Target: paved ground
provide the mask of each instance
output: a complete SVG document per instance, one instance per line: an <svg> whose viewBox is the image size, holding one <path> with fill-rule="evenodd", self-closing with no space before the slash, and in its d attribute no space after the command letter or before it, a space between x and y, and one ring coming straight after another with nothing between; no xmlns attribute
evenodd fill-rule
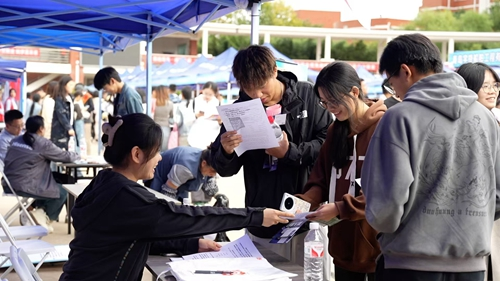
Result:
<svg viewBox="0 0 500 281"><path fill-rule="evenodd" d="M218 183L220 192L226 195L230 200L230 207L244 207L244 189L242 171L238 174L230 178L219 178ZM64 223L64 219L67 211L63 210L60 217L60 222L55 222L54 227L55 231L42 239L54 245L69 244L74 235L67 235L67 224ZM44 281L57 281L61 275L63 263L56 263L54 264L44 264L39 271L41 276ZM11 197L2 196L0 198L0 213L5 214L15 203L15 199ZM228 232L229 239L233 240L243 235L243 230ZM6 277L10 281L20 281L19 277L15 273L11 273ZM146 269L142 280L147 281L152 280L152 277ZM17 219L13 225L18 225L19 223ZM0 274L3 273L4 270L0 270Z"/></svg>

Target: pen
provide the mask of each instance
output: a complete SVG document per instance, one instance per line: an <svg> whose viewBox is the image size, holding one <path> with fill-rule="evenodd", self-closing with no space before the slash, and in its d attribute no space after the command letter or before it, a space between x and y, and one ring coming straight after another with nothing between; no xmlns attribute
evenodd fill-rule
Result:
<svg viewBox="0 0 500 281"><path fill-rule="evenodd" d="M194 274L232 274L235 272L231 271L225 271L209 270L195 270Z"/></svg>

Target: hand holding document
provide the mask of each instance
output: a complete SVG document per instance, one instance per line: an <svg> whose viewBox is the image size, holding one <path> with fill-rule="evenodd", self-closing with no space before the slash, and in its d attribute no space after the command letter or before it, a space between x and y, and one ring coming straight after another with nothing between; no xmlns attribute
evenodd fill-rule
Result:
<svg viewBox="0 0 500 281"><path fill-rule="evenodd" d="M192 255L183 256L182 259L187 260L199 259L216 258L234 258L247 257L262 258L262 256L251 240L248 236L249 235L245 235L240 238L221 247L220 251L214 252L208 252L192 254Z"/></svg>
<svg viewBox="0 0 500 281"><path fill-rule="evenodd" d="M271 126L261 101L258 99L254 99L249 101L220 106L217 107L221 119L227 131L236 131L242 137L242 141L234 150L238 156L242 155L246 150L263 149L278 147L279 143Z"/></svg>
<svg viewBox="0 0 500 281"><path fill-rule="evenodd" d="M172 258L168 264L170 268L168 271L179 281L215 281L222 280L247 281L270 280L275 281L290 280L289 278L297 276L296 274L286 272L274 267L263 257L250 239L247 234L237 240L226 244L217 252L212 252L200 253L184 256L178 259Z"/></svg>

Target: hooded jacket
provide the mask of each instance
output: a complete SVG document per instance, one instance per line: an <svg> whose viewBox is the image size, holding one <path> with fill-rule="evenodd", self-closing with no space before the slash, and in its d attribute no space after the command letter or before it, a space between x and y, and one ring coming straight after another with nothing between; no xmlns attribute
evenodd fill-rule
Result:
<svg viewBox="0 0 500 281"><path fill-rule="evenodd" d="M157 198L142 186L111 170L102 170L76 200L76 204L71 213L76 234L74 239L70 244L71 250L68 261L64 266L60 280L76 280L80 281L91 280L120 280L127 281L141 280L143 270L153 241L186 237L190 237L253 226L261 225L263 220L263 210L251 209L237 209L202 207L178 206Z"/></svg>
<svg viewBox="0 0 500 281"><path fill-rule="evenodd" d="M319 105L319 98L313 93L313 85L308 82L298 82L294 73L278 71L278 80L284 83L286 88L282 99L279 103L282 107L282 113L286 113L286 124L281 126L288 136L289 149L284 158L278 160L277 170L273 171L263 166L269 158L264 149L247 151L239 157L234 153L230 155L226 154L220 142L220 136L227 131L223 125L219 135L212 146L212 164L220 176L227 177L237 174L242 166L244 170L245 193L245 205L255 207L267 207L279 209L284 192L292 194L299 193L307 181L311 169L318 156L320 148L326 137L328 127L332 121L332 115ZM284 226L280 224L269 228L249 228L248 230L254 235L261 238L271 238ZM240 98L235 102L241 102L251 100L251 98L240 90Z"/></svg>
<svg viewBox="0 0 500 281"><path fill-rule="evenodd" d="M36 134L32 134L35 140L32 148L25 143L22 135L14 138L6 154L4 172L14 190L27 193L36 196L48 198L58 198L60 195L60 190L52 174L50 166L50 161L61 162L72 162L80 158L75 152L69 152L62 149L53 144L50 140Z"/></svg>
<svg viewBox="0 0 500 281"><path fill-rule="evenodd" d="M333 127L335 123L329 127L327 138L320 151L320 156L312 171L308 182L303 189L305 193L297 196L311 203L314 210L321 202L329 201L330 193L335 190L334 201L339 211L340 222L330 227L328 232L329 244L329 252L333 259L334 264L349 271L370 273L375 271L376 259L381 252L376 238L377 232L369 226L365 218L365 199L358 186L355 190L354 196L348 192L350 185L349 170L352 160L339 170L335 170L335 185L332 184L333 159L330 155L331 147L335 138ZM387 109L382 99L371 106L353 127L348 140L350 147L354 147L354 135L356 135L356 178L360 177L364 157L371 138L379 122ZM349 155L353 156L353 150Z"/></svg>
<svg viewBox="0 0 500 281"><path fill-rule="evenodd" d="M492 114L477 101L477 94L467 88L464 79L454 72L428 76L413 84L408 91L403 102L389 110L379 124L371 140L362 171L362 189L366 199L366 217L371 226L381 232L379 241L385 261L385 268L394 268L424 271L449 272L472 272L485 270L484 256L489 255L491 231L495 213L500 207L498 194L500 189L499 127Z"/></svg>

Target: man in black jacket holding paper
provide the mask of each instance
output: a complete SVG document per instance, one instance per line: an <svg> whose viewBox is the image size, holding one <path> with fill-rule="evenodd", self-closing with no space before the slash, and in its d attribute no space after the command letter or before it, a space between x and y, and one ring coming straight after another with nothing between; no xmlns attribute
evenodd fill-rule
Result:
<svg viewBox="0 0 500 281"><path fill-rule="evenodd" d="M243 141L240 135L233 131L226 132L223 125L220 134L212 145L213 165L220 176L227 177L237 174L243 165L246 194L245 199L245 206L264 206L279 209L284 192L292 194L300 193L308 178L311 169L318 155L321 146L326 138L327 130L332 121L332 117L330 113L320 106L320 101L313 91L313 85L308 82L297 81L297 77L291 72L277 71L276 61L270 49L263 46L254 45L239 51L233 62L233 73L241 89L239 99L235 102L241 102L259 98L265 108L277 104L281 106L281 118L275 118L283 121L279 124L283 132L283 138L279 143L279 147L265 150L263 149L247 151L238 157L233 150ZM258 227L247 228L253 236L269 239L281 229L284 225L277 225L266 229ZM269 164L270 155L278 158L277 167L271 168Z"/></svg>

